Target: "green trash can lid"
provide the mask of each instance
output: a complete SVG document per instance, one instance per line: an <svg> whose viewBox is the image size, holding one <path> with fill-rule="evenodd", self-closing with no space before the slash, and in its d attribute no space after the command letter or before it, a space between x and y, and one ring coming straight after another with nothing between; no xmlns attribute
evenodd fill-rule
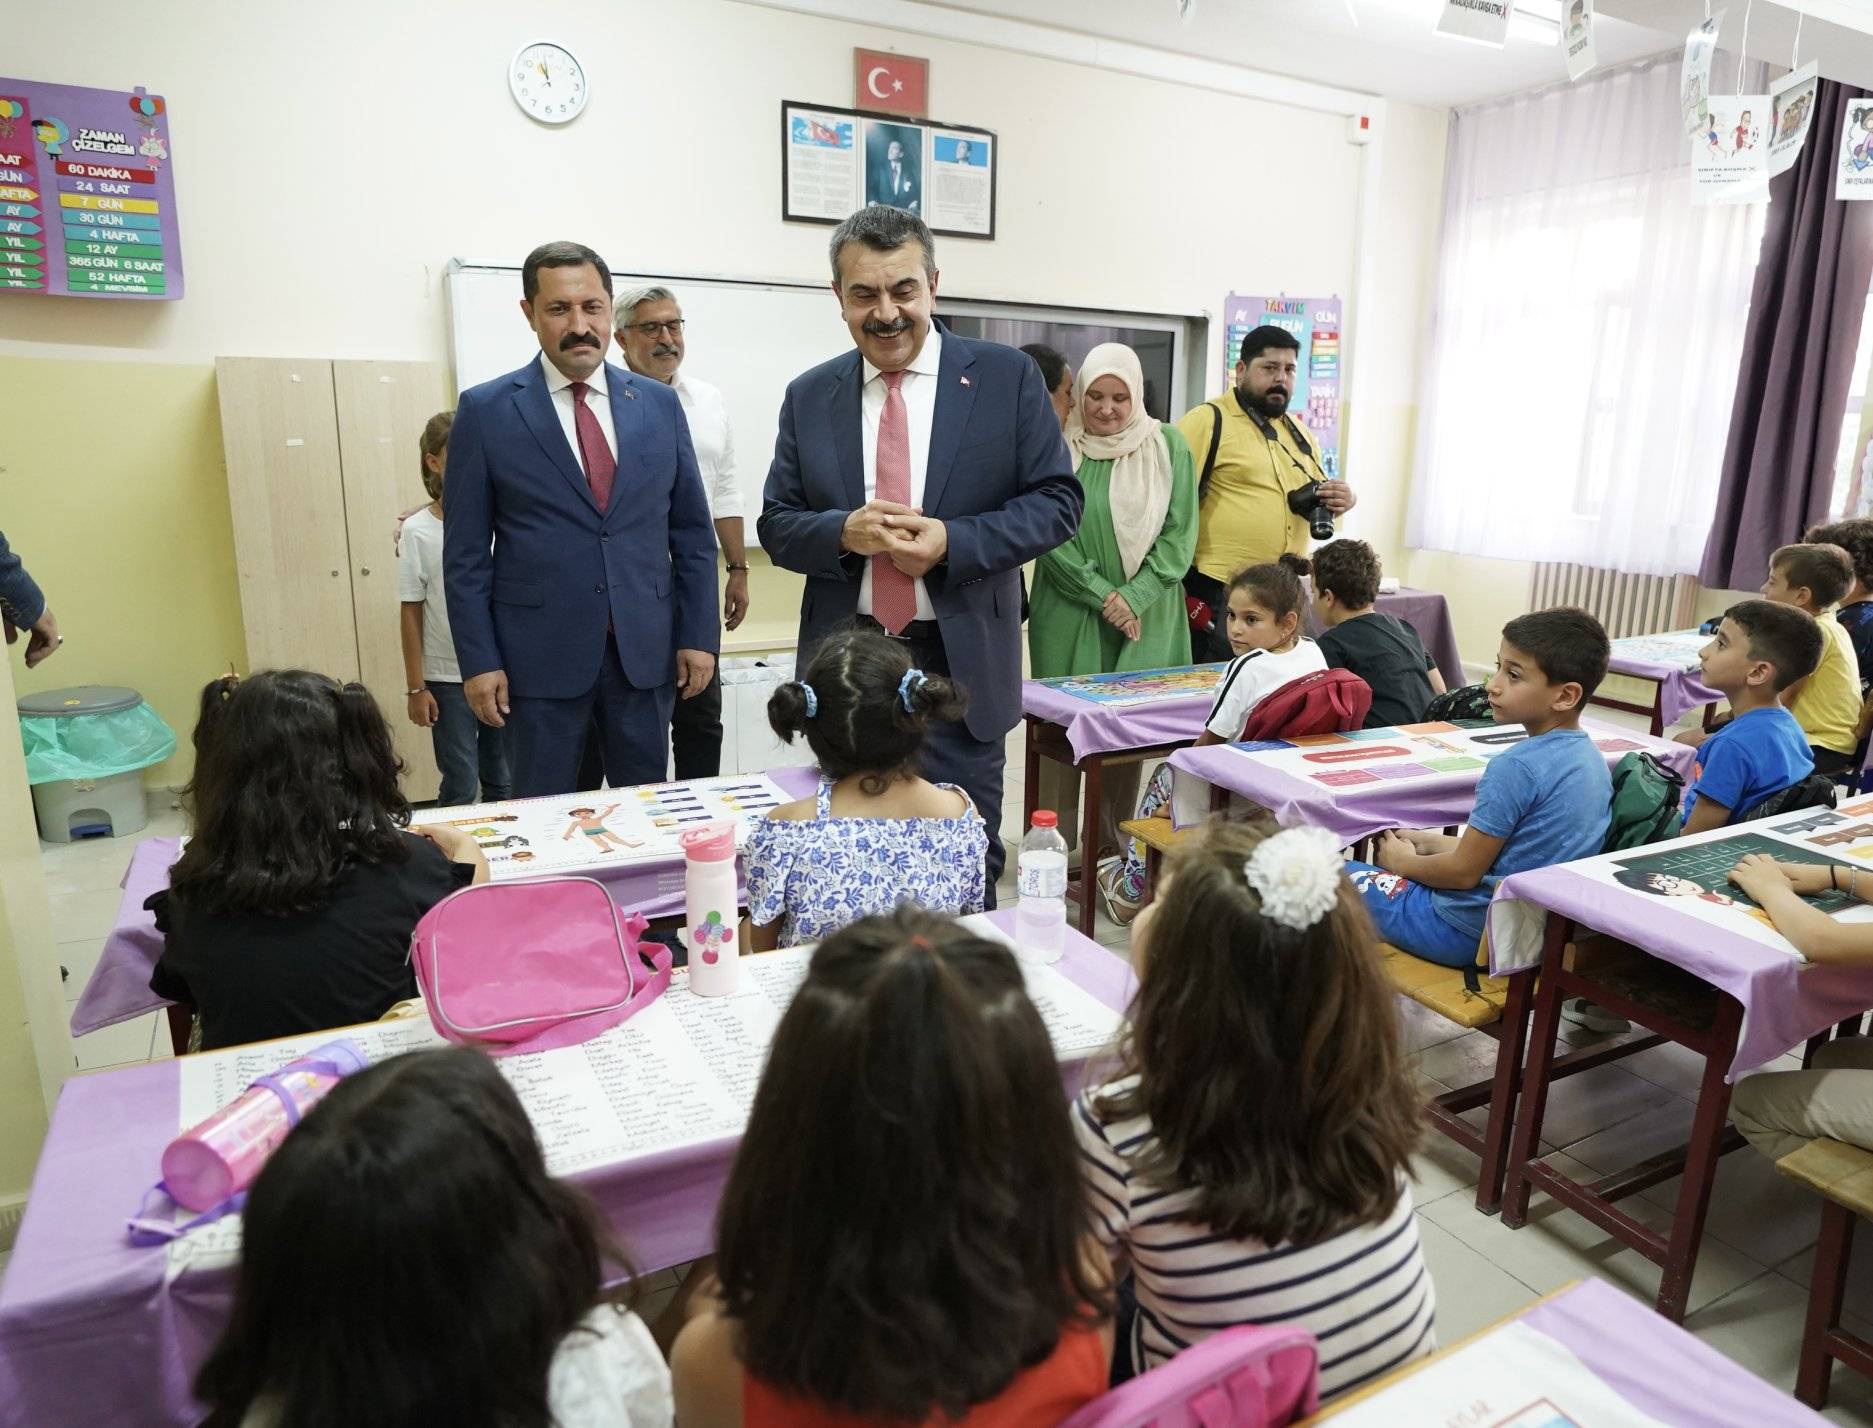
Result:
<svg viewBox="0 0 1873 1428"><path fill-rule="evenodd" d="M103 714L132 708L143 702L140 693L130 688L111 686L81 686L37 693L19 699L17 708L20 716L44 718Z"/></svg>

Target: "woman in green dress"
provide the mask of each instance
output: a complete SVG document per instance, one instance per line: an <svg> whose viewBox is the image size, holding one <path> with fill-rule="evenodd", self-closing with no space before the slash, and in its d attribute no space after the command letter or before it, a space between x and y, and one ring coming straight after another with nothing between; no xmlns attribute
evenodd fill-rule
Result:
<svg viewBox="0 0 1873 1428"><path fill-rule="evenodd" d="M1036 561L1029 619L1030 668L1033 679L1189 665L1192 651L1181 583L1195 550L1197 502L1191 452L1177 428L1154 421L1142 404L1144 385L1140 361L1130 347L1110 342L1091 349L1080 366L1064 433L1086 498L1077 535ZM1106 770L1101 805L1101 843L1117 847L1116 820L1131 815L1139 766L1124 765ZM1043 761L1043 804L1060 811L1062 831L1072 840L1077 777L1052 761Z"/></svg>

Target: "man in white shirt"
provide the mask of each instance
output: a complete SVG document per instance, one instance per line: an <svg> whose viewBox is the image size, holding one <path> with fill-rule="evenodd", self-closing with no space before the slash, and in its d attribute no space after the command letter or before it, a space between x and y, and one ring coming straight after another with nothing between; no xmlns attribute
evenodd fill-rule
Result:
<svg viewBox="0 0 1873 1428"><path fill-rule="evenodd" d="M685 354L684 319L678 298L668 287L642 284L620 291L614 302L614 333L630 371L673 387L685 413L702 480L709 498L717 540L728 566L722 601L725 628L732 632L744 621L749 605L742 498L735 465L731 430L724 398L715 386L680 371ZM721 720L722 697L719 671L705 691L676 705L672 725L675 778L709 778L720 774L723 731Z"/></svg>

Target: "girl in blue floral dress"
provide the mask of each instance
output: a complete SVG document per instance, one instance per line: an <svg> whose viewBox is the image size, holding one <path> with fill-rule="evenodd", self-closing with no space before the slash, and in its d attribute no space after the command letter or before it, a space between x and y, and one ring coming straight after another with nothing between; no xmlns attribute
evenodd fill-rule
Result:
<svg viewBox="0 0 1873 1428"><path fill-rule="evenodd" d="M803 733L819 764L820 777L815 796L776 808L751 830L744 854L753 950L816 942L853 921L910 902L937 913L966 914L983 910L987 833L968 796L952 784L932 784L917 773L927 722L961 718L966 697L948 678L914 669L904 646L873 630L853 629L830 636L815 649L801 679L781 686L769 700L769 723L784 741Z"/></svg>

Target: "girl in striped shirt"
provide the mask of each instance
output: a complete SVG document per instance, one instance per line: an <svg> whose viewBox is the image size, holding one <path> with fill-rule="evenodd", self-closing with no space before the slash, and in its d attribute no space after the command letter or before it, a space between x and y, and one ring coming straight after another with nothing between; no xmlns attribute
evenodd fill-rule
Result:
<svg viewBox="0 0 1873 1428"><path fill-rule="evenodd" d="M1330 834L1308 826L1266 836L1249 824L1216 822L1177 851L1156 899L1134 923L1131 943L1140 981L1119 1078L1078 1098L1074 1120L1100 1239L1112 1256L1115 1276L1132 1275L1137 1312L1121 1331L1116 1378L1155 1367L1211 1333L1238 1324L1299 1323L1319 1340L1322 1397L1346 1391L1434 1349L1432 1285L1423 1259L1406 1176L1421 1124L1421 1105L1405 1063L1392 997L1378 963L1374 935Z"/></svg>

